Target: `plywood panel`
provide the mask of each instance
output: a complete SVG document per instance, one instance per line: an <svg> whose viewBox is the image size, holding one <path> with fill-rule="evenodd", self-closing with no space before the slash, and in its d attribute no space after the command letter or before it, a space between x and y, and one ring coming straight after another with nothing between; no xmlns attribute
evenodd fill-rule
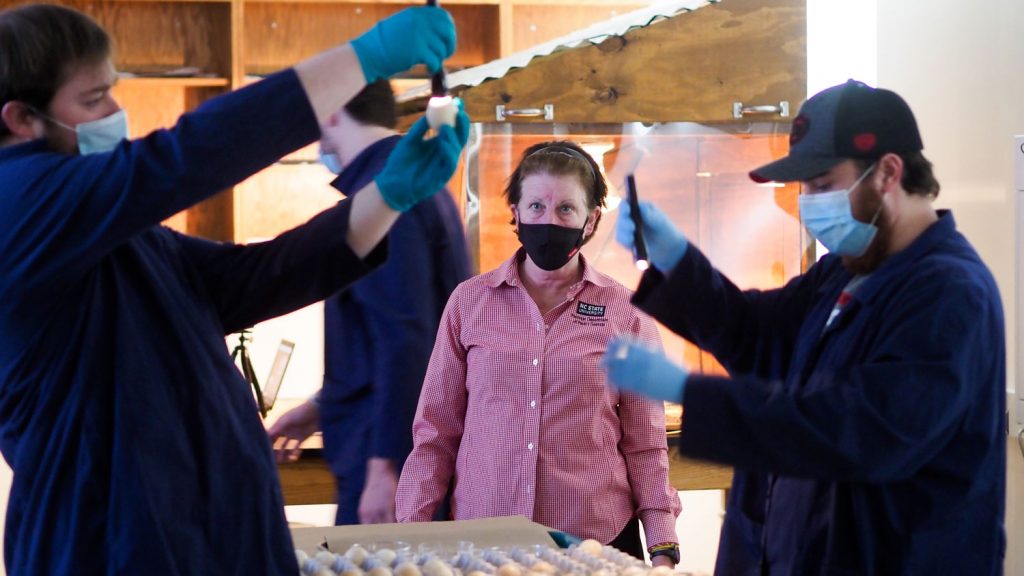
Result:
<svg viewBox="0 0 1024 576"><path fill-rule="evenodd" d="M804 100L806 88L806 24L804 0L734 0L718 3L611 38L595 46L585 46L535 59L525 68L509 72L503 77L462 91L468 113L475 121L492 121L497 103L513 108L531 108L554 104L556 122L696 121L701 122L732 121L732 103L771 104L788 101L794 110Z"/></svg>
<svg viewBox="0 0 1024 576"><path fill-rule="evenodd" d="M541 3L543 4L515 4L512 9L512 52L525 50L531 47L565 35L593 24L646 6L646 4L591 5L584 3L566 5Z"/></svg>
<svg viewBox="0 0 1024 576"><path fill-rule="evenodd" d="M297 5L290 3L246 3L245 53L246 73L265 74L290 66L321 51L348 41L369 29L377 22L405 8L402 4L338 3L304 3ZM444 7L452 14L458 30L467 32L459 34L457 51L446 64L455 67L474 66L498 57L499 53L497 5L470 6L455 5Z"/></svg>
<svg viewBox="0 0 1024 576"><path fill-rule="evenodd" d="M55 0L55 3L70 6L91 15L107 30L114 42L115 63L120 70L134 72L155 72L195 65L203 73L229 79L231 70L231 6L229 2L111 2L65 1ZM23 0L0 0L0 9L31 3Z"/></svg>
<svg viewBox="0 0 1024 576"><path fill-rule="evenodd" d="M184 2L70 2L69 4L92 15L115 39L115 62L120 70L136 72L147 72L187 66L198 66L202 72L226 78L231 75L231 19L229 3Z"/></svg>

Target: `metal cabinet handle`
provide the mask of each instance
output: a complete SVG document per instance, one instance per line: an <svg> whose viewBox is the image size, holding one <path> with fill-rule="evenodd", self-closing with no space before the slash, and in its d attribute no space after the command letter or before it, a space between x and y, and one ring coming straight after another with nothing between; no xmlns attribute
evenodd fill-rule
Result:
<svg viewBox="0 0 1024 576"><path fill-rule="evenodd" d="M548 121L554 120L554 105L550 104L546 104L541 108L526 108L518 109L508 108L504 105L496 105L496 117L497 121L502 122L510 118L542 118Z"/></svg>
<svg viewBox="0 0 1024 576"><path fill-rule="evenodd" d="M783 101L776 105L752 105L746 106L741 102L733 102L733 118L737 119L749 114L777 114L782 117L789 117L790 113L789 101Z"/></svg>

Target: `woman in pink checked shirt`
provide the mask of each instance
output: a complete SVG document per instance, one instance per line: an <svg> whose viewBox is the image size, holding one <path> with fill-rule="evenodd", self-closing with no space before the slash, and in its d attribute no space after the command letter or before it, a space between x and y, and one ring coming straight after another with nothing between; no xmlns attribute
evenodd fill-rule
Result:
<svg viewBox="0 0 1024 576"><path fill-rule="evenodd" d="M632 333L657 344L660 340L653 322L630 305L628 289L591 267L578 251L597 228L607 189L594 160L575 143L560 141L534 145L525 152L505 191L522 248L498 268L460 284L448 301L436 339L413 426L414 448L403 468L395 501L398 521L428 521L452 486L451 510L455 519L518 515L582 538L594 538L643 558L637 519L643 524L647 540L658 552L652 560L655 565L675 565L677 548L662 545L676 543L675 520L681 508L677 495L668 482L668 463L663 406L634 395L609 390L600 361L609 338L618 333Z"/></svg>

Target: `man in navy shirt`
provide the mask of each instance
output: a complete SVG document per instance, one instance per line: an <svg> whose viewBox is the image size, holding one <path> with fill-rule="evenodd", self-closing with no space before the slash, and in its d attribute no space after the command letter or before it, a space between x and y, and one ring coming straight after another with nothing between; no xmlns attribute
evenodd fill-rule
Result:
<svg viewBox="0 0 1024 576"><path fill-rule="evenodd" d="M240 181L292 151L315 141L330 115L368 83L420 63L436 70L455 47L451 16L437 8L414 8L395 14L350 43L329 50L245 88L211 100L180 118L176 126L128 141L123 113L109 92L116 79L107 34L85 14L55 5L29 5L0 13L0 447L14 474L7 513L4 549L7 572L14 574L294 574L298 572L271 450L250 391L227 352L225 334L325 298L381 264L389 247L382 241L397 217L449 180L469 131L465 115L427 140L425 123L417 123L397 146L384 169L354 197L269 242L244 246L216 243L180 234L159 225L162 220Z"/></svg>
<svg viewBox="0 0 1024 576"><path fill-rule="evenodd" d="M1005 347L1002 303L991 273L956 227L952 215L931 206L939 191L910 107L897 94L850 81L810 97L793 123L788 156L751 172L754 181L801 181L800 214L805 227L831 252L804 273L776 290L740 290L715 268L652 204L640 206L653 268L643 278L633 301L671 329L714 354L730 373L728 378L690 374L658 352L625 340L611 342L605 359L611 381L619 387L682 403L686 409L679 445L683 454L735 465L736 473L723 525L716 573L726 575L909 574L1001 574L1005 547ZM634 228L627 212L618 220L617 239L631 248Z"/></svg>
<svg viewBox="0 0 1024 576"><path fill-rule="evenodd" d="M466 242L458 210L448 191L442 190L403 214L389 232L389 260L379 269L325 302L325 372L322 390L313 399L281 416L268 431L280 460L293 460L300 454L299 444L317 430L324 430L324 451L337 482L337 524L395 522L395 492L402 465L412 448L412 422L440 318L452 290L470 275ZM400 138L394 130L397 121L394 96L387 80L369 85L330 120L321 142L321 156L325 165L339 175L332 185L348 195L355 194L381 171Z"/></svg>

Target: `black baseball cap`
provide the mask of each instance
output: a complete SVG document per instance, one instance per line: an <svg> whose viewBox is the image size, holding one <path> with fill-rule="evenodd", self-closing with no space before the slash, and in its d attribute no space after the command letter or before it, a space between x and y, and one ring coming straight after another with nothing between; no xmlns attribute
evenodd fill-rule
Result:
<svg viewBox="0 0 1024 576"><path fill-rule="evenodd" d="M804 103L793 123L790 136L790 150L788 156L751 171L748 175L756 182L785 182L809 180L825 172L846 159L876 159L886 153L902 153L922 150L923 146L915 118L907 103L897 94L889 90L877 89L851 79L844 84L826 89L813 96Z"/></svg>

